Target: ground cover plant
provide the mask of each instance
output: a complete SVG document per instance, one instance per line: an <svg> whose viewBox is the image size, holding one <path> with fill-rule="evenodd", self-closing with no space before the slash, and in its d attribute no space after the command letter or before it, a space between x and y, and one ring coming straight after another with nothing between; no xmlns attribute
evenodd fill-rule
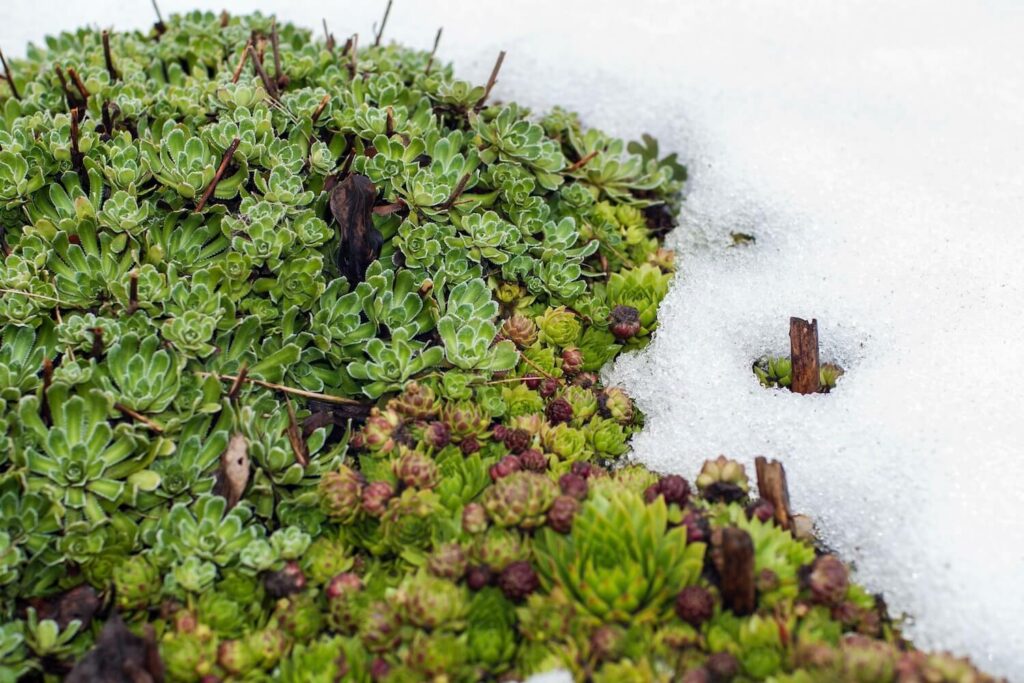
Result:
<svg viewBox="0 0 1024 683"><path fill-rule="evenodd" d="M513 680L559 668L593 681L989 681L963 660L918 652L900 638L882 603L849 580L847 568L787 517L779 496L757 498L741 465L723 457L708 461L692 482L625 463L629 439L643 419L623 390L602 386L597 372L618 354L648 342L675 266L661 240L672 225L686 171L650 139L626 145L558 109L544 116L490 98L502 59L484 87L459 81L435 55L353 37L343 43L265 18L195 13L161 20L149 34L67 33L3 68L0 149L0 680L338 681Z"/></svg>

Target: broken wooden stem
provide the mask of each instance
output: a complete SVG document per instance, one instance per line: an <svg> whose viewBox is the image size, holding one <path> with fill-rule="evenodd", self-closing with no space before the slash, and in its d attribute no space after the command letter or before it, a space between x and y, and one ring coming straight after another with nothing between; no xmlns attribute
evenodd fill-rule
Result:
<svg viewBox="0 0 1024 683"><path fill-rule="evenodd" d="M477 103L475 107L478 110L482 109L491 92L491 91L496 83L498 75L506 55L506 51L500 51L496 61L486 85L484 93Z"/></svg>
<svg viewBox="0 0 1024 683"><path fill-rule="evenodd" d="M93 335L92 347L90 352L93 357L96 358L103 355L105 348L103 337L103 329L99 327L94 327L90 330Z"/></svg>
<svg viewBox="0 0 1024 683"><path fill-rule="evenodd" d="M335 41L333 35L329 31L327 23L325 18L323 18L322 21L325 37L325 45L327 50L333 55L335 46Z"/></svg>
<svg viewBox="0 0 1024 683"><path fill-rule="evenodd" d="M15 84L13 75L8 64L8 63L1 50L0 51L0 63L3 67L6 80L11 90L12 95L16 100L20 100L20 95Z"/></svg>
<svg viewBox="0 0 1024 683"><path fill-rule="evenodd" d="M76 171L80 173L84 170L83 159L83 155L80 150L79 109L74 107L70 112L71 120L71 158L72 166Z"/></svg>
<svg viewBox="0 0 1024 683"><path fill-rule="evenodd" d="M250 39L243 48L243 52L238 64L233 72L232 83L237 83L240 77L242 71L249 57L249 49L252 44Z"/></svg>
<svg viewBox="0 0 1024 683"><path fill-rule="evenodd" d="M327 94L321 100L314 111L311 118L311 121L314 125L323 113L331 99L331 95Z"/></svg>
<svg viewBox="0 0 1024 683"><path fill-rule="evenodd" d="M356 77L358 64L357 58L358 46L358 34L354 34L349 40L347 44L348 46L350 60L349 65L350 78L354 79Z"/></svg>
<svg viewBox="0 0 1024 683"><path fill-rule="evenodd" d="M761 455L755 458L758 491L761 498L771 503L774 509L774 519L782 529L790 529L792 513L790 507L789 493L785 470L781 462L774 460L769 460Z"/></svg>
<svg viewBox="0 0 1024 683"><path fill-rule="evenodd" d="M114 81L118 80L119 76L113 62L112 53L110 43L109 30L103 30L101 35L105 62L107 70L111 80Z"/></svg>
<svg viewBox="0 0 1024 683"><path fill-rule="evenodd" d="M720 550L721 554L721 566L719 570L721 581L721 590L724 604L738 616L742 616L752 613L756 604L754 548L750 534L736 526L722 529Z"/></svg>
<svg viewBox="0 0 1024 683"><path fill-rule="evenodd" d="M139 276L137 270L133 270L130 275L129 302L126 311L129 316L135 313L139 309L138 298L138 286Z"/></svg>
<svg viewBox="0 0 1024 683"><path fill-rule="evenodd" d="M195 213L200 213L214 192L217 185L222 178L232 157L240 143L240 138L234 138L232 142L226 150L214 177L202 196L200 202L196 205Z"/></svg>
<svg viewBox="0 0 1024 683"><path fill-rule="evenodd" d="M283 71L280 54L279 39L275 17L272 21L271 30L271 41L273 53L275 72L275 84L279 90L287 86L288 79Z"/></svg>
<svg viewBox="0 0 1024 683"><path fill-rule="evenodd" d="M156 0L151 0L152 6L157 16L157 21L154 26L159 36L166 32L166 26Z"/></svg>
<svg viewBox="0 0 1024 683"><path fill-rule="evenodd" d="M794 392L802 394L812 394L820 391L820 370L817 325L816 319L808 321L795 317L790 318L790 334L792 377L790 389Z"/></svg>
<svg viewBox="0 0 1024 683"><path fill-rule="evenodd" d="M394 0L388 0L383 18L380 26L375 36L374 46L379 46L392 6Z"/></svg>
<svg viewBox="0 0 1024 683"><path fill-rule="evenodd" d="M83 102L83 106L87 106L87 104L89 93L84 83L81 79L77 72L73 67L69 67L67 70L68 75L72 80L81 97Z"/></svg>

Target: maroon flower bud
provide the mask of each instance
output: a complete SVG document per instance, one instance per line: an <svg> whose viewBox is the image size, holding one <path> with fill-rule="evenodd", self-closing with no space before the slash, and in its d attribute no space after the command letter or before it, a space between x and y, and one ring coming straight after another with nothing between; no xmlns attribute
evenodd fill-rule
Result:
<svg viewBox="0 0 1024 683"><path fill-rule="evenodd" d="M439 449L446 447L450 442L450 429L446 423L439 421L433 421L424 430L423 439L426 444L434 448Z"/></svg>
<svg viewBox="0 0 1024 683"><path fill-rule="evenodd" d="M487 565L475 565L469 567L466 572L466 579L468 587L474 591L478 591L491 584L494 578L492 570Z"/></svg>
<svg viewBox="0 0 1024 683"><path fill-rule="evenodd" d="M385 679L390 672L391 668L387 661L377 656L371 663L370 672L371 679L375 681L381 681Z"/></svg>
<svg viewBox="0 0 1024 683"><path fill-rule="evenodd" d="M681 523L687 530L687 542L706 542L710 537L710 526L706 518L700 512L693 510L689 510L684 516Z"/></svg>
<svg viewBox="0 0 1024 683"><path fill-rule="evenodd" d="M512 455L507 455L490 467L489 472L492 480L496 481L517 471L522 470L522 465L518 456Z"/></svg>
<svg viewBox="0 0 1024 683"><path fill-rule="evenodd" d="M545 379L540 383L539 392L543 398L549 398L557 392L558 388L558 381L555 379L550 377Z"/></svg>
<svg viewBox="0 0 1024 683"><path fill-rule="evenodd" d="M687 503L690 493L690 486L686 479L678 475L667 475L659 480L659 489L661 494L669 504L676 504L682 507Z"/></svg>
<svg viewBox="0 0 1024 683"><path fill-rule="evenodd" d="M705 667L698 667L698 668L687 671L680 681L680 683L712 683L710 674Z"/></svg>
<svg viewBox="0 0 1024 683"><path fill-rule="evenodd" d="M769 501L764 499L760 499L746 506L746 514L749 519L757 518L760 522L767 522L773 518L775 513L774 505Z"/></svg>
<svg viewBox="0 0 1024 683"><path fill-rule="evenodd" d="M462 513L462 527L465 532L472 534L476 534L483 533L488 528L488 520L485 508L479 503L469 503L464 506Z"/></svg>
<svg viewBox="0 0 1024 683"><path fill-rule="evenodd" d="M362 509L368 514L374 517L379 517L383 515L387 507L388 502L394 495L394 489L390 483L383 481L371 482L362 492Z"/></svg>
<svg viewBox="0 0 1024 683"><path fill-rule="evenodd" d="M675 611L679 618L696 628L713 616L714 610L714 598L710 591L700 586L687 586L677 595L675 603Z"/></svg>
<svg viewBox="0 0 1024 683"><path fill-rule="evenodd" d="M573 414L572 406L565 399L557 398L549 402L545 412L547 420L553 425L571 421Z"/></svg>
<svg viewBox="0 0 1024 683"><path fill-rule="evenodd" d="M770 569L764 568L755 576L755 585L757 590L762 593L770 592L778 588L779 582L777 574Z"/></svg>
<svg viewBox="0 0 1024 683"><path fill-rule="evenodd" d="M734 679L740 672L740 664L737 658L733 655L724 651L710 655L705 662L705 668L709 671L712 683L728 683Z"/></svg>
<svg viewBox="0 0 1024 683"><path fill-rule="evenodd" d="M361 450L365 445L365 440L361 431L353 434L350 440L350 447L356 450Z"/></svg>
<svg viewBox="0 0 1024 683"><path fill-rule="evenodd" d="M848 586L848 570L839 559L833 555L822 555L815 559L806 575L806 586L810 589L814 601L826 605L839 605L845 597Z"/></svg>
<svg viewBox="0 0 1024 683"><path fill-rule="evenodd" d="M562 371L568 375L575 375L582 369L584 360L581 350L575 347L568 347L563 350L561 355L562 363Z"/></svg>
<svg viewBox="0 0 1024 683"><path fill-rule="evenodd" d="M590 639L591 650L598 659L604 661L610 661L617 658L624 642L624 632L620 626L606 624L595 629Z"/></svg>
<svg viewBox="0 0 1024 683"><path fill-rule="evenodd" d="M661 495L660 482L657 482L647 487L644 491L644 499L647 504L651 504Z"/></svg>
<svg viewBox="0 0 1024 683"><path fill-rule="evenodd" d="M533 375L527 375L523 377L523 378L526 385L528 389L535 390L539 388L541 382L541 378Z"/></svg>
<svg viewBox="0 0 1024 683"><path fill-rule="evenodd" d="M555 499L547 514L547 521L549 526L555 531L559 533L565 534L571 531L572 524L574 517L580 506L579 501L574 497L567 495L561 495Z"/></svg>
<svg viewBox="0 0 1024 683"><path fill-rule="evenodd" d="M591 463L584 461L577 461L572 463L570 472L586 479L589 479L594 473L595 468Z"/></svg>
<svg viewBox="0 0 1024 683"><path fill-rule="evenodd" d="M548 465L548 456L540 451L534 449L530 449L523 452L518 456L523 469L538 472L543 472L547 471Z"/></svg>
<svg viewBox="0 0 1024 683"><path fill-rule="evenodd" d="M588 489L588 485L586 479L578 474L570 473L566 473L559 478L559 486L562 493L581 501L586 499Z"/></svg>
<svg viewBox="0 0 1024 683"><path fill-rule="evenodd" d="M475 436L467 436L460 442L460 449L464 456L468 456L480 450L479 442Z"/></svg>
<svg viewBox="0 0 1024 683"><path fill-rule="evenodd" d="M526 429L518 429L506 430L503 441L508 449L514 454L520 453L527 449L532 444L533 436Z"/></svg>
<svg viewBox="0 0 1024 683"><path fill-rule="evenodd" d="M599 382L598 374L591 372L580 372L573 380L573 384L585 388L591 388Z"/></svg>
<svg viewBox="0 0 1024 683"><path fill-rule="evenodd" d="M501 424L497 424L492 427L492 437L497 441L505 442L510 431L508 428Z"/></svg>
<svg viewBox="0 0 1024 683"><path fill-rule="evenodd" d="M306 578L298 562L288 560L283 569L266 573L263 578L264 585L268 593L275 598L282 598L302 591L306 585Z"/></svg>
<svg viewBox="0 0 1024 683"><path fill-rule="evenodd" d="M629 306L617 305L612 309L609 319L609 329L618 340L626 340L633 337L639 333L641 326L638 309Z"/></svg>
<svg viewBox="0 0 1024 683"><path fill-rule="evenodd" d="M329 600L334 600L346 595L352 594L361 591L363 587L363 583L359 576L352 572L343 572L332 578L326 589L326 595Z"/></svg>
<svg viewBox="0 0 1024 683"><path fill-rule="evenodd" d="M507 598L515 602L520 602L533 592L539 588L539 578L530 563L523 561L517 561L509 564L500 574L498 581L499 586Z"/></svg>

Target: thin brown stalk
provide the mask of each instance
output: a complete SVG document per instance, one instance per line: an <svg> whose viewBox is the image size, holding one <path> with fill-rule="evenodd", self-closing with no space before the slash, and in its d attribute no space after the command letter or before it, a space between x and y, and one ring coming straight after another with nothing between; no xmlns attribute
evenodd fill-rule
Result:
<svg viewBox="0 0 1024 683"><path fill-rule="evenodd" d="M103 30L101 35L105 62L107 70L111 80L115 81L119 79L119 75L114 65L110 43L109 30Z"/></svg>
<svg viewBox="0 0 1024 683"><path fill-rule="evenodd" d="M115 403L114 408L120 412L130 417L134 420L141 423L153 431L161 434L165 430L160 424L140 413L120 403Z"/></svg>
<svg viewBox="0 0 1024 683"><path fill-rule="evenodd" d="M81 78L73 67L69 67L67 70L68 75L72 80L82 99L83 105L87 105L88 99L90 94Z"/></svg>
<svg viewBox="0 0 1024 683"><path fill-rule="evenodd" d="M425 70L425 74L429 75L430 73L443 31L443 26L437 30L432 50L429 56Z"/></svg>
<svg viewBox="0 0 1024 683"><path fill-rule="evenodd" d="M166 25L164 21L156 0L151 0L152 6L157 16L157 21L154 26L157 32L158 37L166 32Z"/></svg>
<svg viewBox="0 0 1024 683"><path fill-rule="evenodd" d="M568 173L578 170L595 158L599 152L598 150L594 150L583 157L565 169L563 172Z"/></svg>
<svg viewBox="0 0 1024 683"><path fill-rule="evenodd" d="M69 111L77 108L77 105L74 100L74 95L68 86L64 71L60 64L55 64L54 69L58 77L62 90L64 94Z"/></svg>
<svg viewBox="0 0 1024 683"><path fill-rule="evenodd" d="M92 332L93 336L92 346L89 354L95 358L102 356L105 350L105 346L103 336L103 329L100 327L93 327L90 331Z"/></svg>
<svg viewBox="0 0 1024 683"><path fill-rule="evenodd" d="M394 0L388 0L384 15L380 27L375 36L374 46L379 46L392 6Z"/></svg>
<svg viewBox="0 0 1024 683"><path fill-rule="evenodd" d="M6 80L11 90L13 96L16 100L20 100L20 95L15 84L13 75L8 64L8 63L1 50L0 51L0 63L3 67Z"/></svg>
<svg viewBox="0 0 1024 683"><path fill-rule="evenodd" d="M477 103L475 107L478 110L482 109L492 90L497 81L497 78L506 55L506 53L503 49L499 54L496 61L486 85L484 93Z"/></svg>
<svg viewBox="0 0 1024 683"><path fill-rule="evenodd" d="M333 36L329 31L327 23L325 18L323 18L322 21L325 37L325 45L327 50L333 55L335 46L335 40Z"/></svg>
<svg viewBox="0 0 1024 683"><path fill-rule="evenodd" d="M49 301L59 305L64 304L60 299L27 291L7 288L0 288L0 292L21 295L31 298L35 298L40 300Z"/></svg>
<svg viewBox="0 0 1024 683"><path fill-rule="evenodd" d="M301 435L297 421L294 408L290 399L286 394L285 399L289 420L288 425L286 429L288 438L297 462L303 468L307 466L309 461L308 459L307 446Z"/></svg>
<svg viewBox="0 0 1024 683"><path fill-rule="evenodd" d="M443 210L447 210L452 208L459 197L463 193L470 178L470 174L466 173L461 178L449 197L440 207Z"/></svg>
<svg viewBox="0 0 1024 683"><path fill-rule="evenodd" d="M249 57L249 49L252 44L250 39L243 48L243 52L238 64L233 72L232 83L237 83L240 77L242 71Z"/></svg>
<svg viewBox="0 0 1024 683"><path fill-rule="evenodd" d="M240 138L234 138L225 153L214 177L202 196L200 202L196 205L195 213L200 213L214 192L217 185L222 178L240 142Z"/></svg>
<svg viewBox="0 0 1024 683"><path fill-rule="evenodd" d="M288 79L283 70L280 56L279 37L277 29L276 19L272 19L271 30L271 43L272 47L275 71L275 83L278 89L286 87Z"/></svg>
<svg viewBox="0 0 1024 683"><path fill-rule="evenodd" d="M138 286L139 276L137 270L133 270L130 275L129 302L126 311L128 316L132 315L139 309L138 296Z"/></svg>
<svg viewBox="0 0 1024 683"><path fill-rule="evenodd" d="M386 109L386 129L385 133L387 137L391 137L395 131L395 124L393 108L389 105Z"/></svg>
<svg viewBox="0 0 1024 683"><path fill-rule="evenodd" d="M72 167L77 171L81 172L83 169L83 156L80 150L79 109L75 108L71 110L71 157Z"/></svg>
<svg viewBox="0 0 1024 683"><path fill-rule="evenodd" d="M251 378L243 378L244 381L269 389L293 395L341 405L364 405L359 401L343 397L308 391ZM225 382L234 382L238 377L234 375L221 375L214 373L202 372L198 372L198 376L211 376Z"/></svg>
<svg viewBox="0 0 1024 683"><path fill-rule="evenodd" d="M358 71L358 59L357 55L358 51L358 34L354 34L351 38L349 44L349 55L350 61L349 65L350 77L354 79Z"/></svg>
<svg viewBox="0 0 1024 683"><path fill-rule="evenodd" d="M238 396L242 386L246 380L248 372L248 365L244 360L240 367L237 375L228 392L228 399L234 401Z"/></svg>
<svg viewBox="0 0 1024 683"><path fill-rule="evenodd" d="M525 355L520 353L520 359L535 370L541 373L545 377L549 379L554 379L559 382L562 380L559 380L550 374L545 370Z"/></svg>
<svg viewBox="0 0 1024 683"><path fill-rule="evenodd" d="M274 100L278 100L278 92L276 84L270 79L263 66L257 54L251 44L247 48L250 54L250 57L255 69L268 93Z"/></svg>
<svg viewBox="0 0 1024 683"><path fill-rule="evenodd" d="M327 94L321 100L314 111L311 118L312 123L315 124L321 115L322 115L331 99L331 95Z"/></svg>

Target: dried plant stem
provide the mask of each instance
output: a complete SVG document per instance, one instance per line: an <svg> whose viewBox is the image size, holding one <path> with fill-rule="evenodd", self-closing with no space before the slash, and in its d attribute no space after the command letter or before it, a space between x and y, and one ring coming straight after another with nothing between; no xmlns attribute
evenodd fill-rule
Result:
<svg viewBox="0 0 1024 683"><path fill-rule="evenodd" d="M232 83L237 83L240 77L242 71L249 57L249 49L252 45L251 40L248 41L243 49L242 55L233 73L232 79Z"/></svg>
<svg viewBox="0 0 1024 683"><path fill-rule="evenodd" d="M250 43L246 50L248 50L255 69L268 93L272 99L277 100L279 93L275 82L270 79L252 45Z"/></svg>
<svg viewBox="0 0 1024 683"><path fill-rule="evenodd" d="M506 55L504 50L499 52L498 56L486 85L484 93L474 108L478 110L482 109L492 90L497 81L497 78Z"/></svg>
<svg viewBox="0 0 1024 683"><path fill-rule="evenodd" d="M817 321L813 319L809 322L796 317L790 317L790 336L792 373L791 390L796 393L805 394L812 394L820 391L820 372Z"/></svg>
<svg viewBox="0 0 1024 683"><path fill-rule="evenodd" d="M599 150L594 150L583 157L565 169L562 173L569 173L577 170L585 165L597 156Z"/></svg>
<svg viewBox="0 0 1024 683"><path fill-rule="evenodd" d="M314 111L311 118L312 123L315 124L319 118L323 113L329 103L331 99L330 94L326 94L321 100Z"/></svg>
<svg viewBox="0 0 1024 683"><path fill-rule="evenodd" d="M235 400L238 396L242 386L246 380L248 372L248 365L244 360L239 369L238 373L229 390L228 395L229 400Z"/></svg>
<svg viewBox="0 0 1024 683"><path fill-rule="evenodd" d="M561 382L560 379L555 377L549 373L525 355L521 353L519 355L521 360L535 370L539 372L546 378L555 380Z"/></svg>
<svg viewBox="0 0 1024 683"><path fill-rule="evenodd" d="M108 73L112 81L115 81L119 79L119 75L114 65L110 43L109 31L103 30L101 35L105 62Z"/></svg>
<svg viewBox="0 0 1024 683"><path fill-rule="evenodd" d="M447 210L452 208L457 200L465 190L470 178L470 174L466 173L461 178L449 197L439 208L443 210Z"/></svg>
<svg viewBox="0 0 1024 683"><path fill-rule="evenodd" d="M374 46L379 46L392 6L394 0L388 0L383 18L382 19L380 27L375 36Z"/></svg>
<svg viewBox="0 0 1024 683"><path fill-rule="evenodd" d="M326 18L323 18L322 21L325 37L325 46L328 51L333 55L335 46L335 40L333 36L330 32L327 25Z"/></svg>
<svg viewBox="0 0 1024 683"><path fill-rule="evenodd" d="M243 377L243 381L277 391L325 402L343 405L364 405L359 401L343 397L308 391L256 379ZM222 375L214 373L204 372L197 372L198 375L204 377L215 377L219 380L225 382L233 382L237 380L239 376L231 375Z"/></svg>
<svg viewBox="0 0 1024 683"><path fill-rule="evenodd" d="M83 106L87 105L87 102L90 94L77 72L73 67L68 67L67 72L79 93L83 101Z"/></svg>
<svg viewBox="0 0 1024 683"><path fill-rule="evenodd" d="M0 49L0 64L2 64L4 71L4 75L13 95L16 100L21 100L20 95L15 84L13 76L7 61Z"/></svg>
<svg viewBox="0 0 1024 683"><path fill-rule="evenodd" d="M285 401L289 419L289 423L287 429L287 435L297 462L303 468L307 466L309 461L308 458L307 447L302 437L297 421L294 408L290 399L286 394Z"/></svg>
<svg viewBox="0 0 1024 683"><path fill-rule="evenodd" d="M228 165L240 142L240 138L235 138L225 152L220 164L214 177L201 198L195 209L195 213L200 213L214 192L217 185L220 181L226 171Z"/></svg>
<svg viewBox="0 0 1024 683"><path fill-rule="evenodd" d="M430 73L443 31L443 26L437 30L432 50L429 56L425 70L425 74L429 75Z"/></svg>
<svg viewBox="0 0 1024 683"><path fill-rule="evenodd" d="M69 305L56 298L31 292L21 290L5 288L0 288L0 292L12 294L17 294L32 298L53 302L58 305L64 305ZM59 315L59 308L58 310L58 317Z"/></svg>
<svg viewBox="0 0 1024 683"><path fill-rule="evenodd" d="M139 276L137 270L133 270L130 275L129 302L126 311L129 316L135 313L139 309L138 298L138 284Z"/></svg>
<svg viewBox="0 0 1024 683"><path fill-rule="evenodd" d="M155 432L159 433L163 433L163 427L158 423L131 408L120 403L115 403L114 408L120 412L130 417L134 420L143 424Z"/></svg>
<svg viewBox="0 0 1024 683"><path fill-rule="evenodd" d="M287 86L288 79L283 70L280 56L279 37L277 29L276 18L272 20L271 29L271 43L272 47L275 71L275 85L279 90Z"/></svg>
<svg viewBox="0 0 1024 683"><path fill-rule="evenodd" d="M166 32L166 25L164 21L156 0L151 0L152 6L157 16L157 21L155 25L157 31L158 37Z"/></svg>

